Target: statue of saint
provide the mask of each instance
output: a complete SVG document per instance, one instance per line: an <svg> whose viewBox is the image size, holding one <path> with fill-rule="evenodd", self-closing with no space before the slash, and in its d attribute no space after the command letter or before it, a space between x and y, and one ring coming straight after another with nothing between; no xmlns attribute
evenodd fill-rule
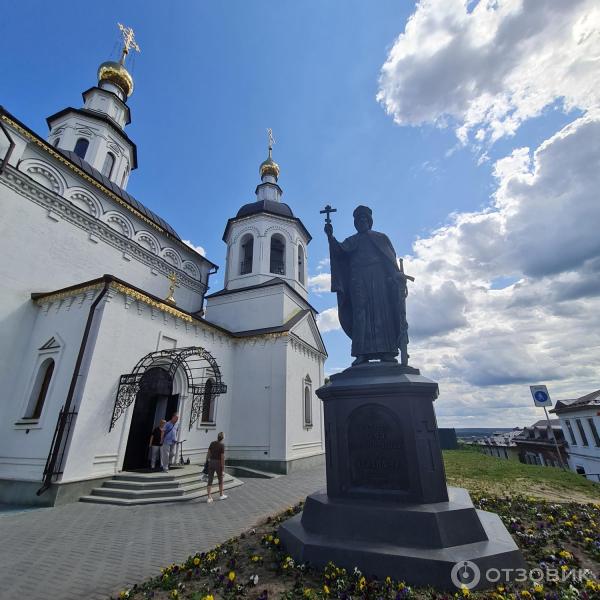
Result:
<svg viewBox="0 0 600 600"><path fill-rule="evenodd" d="M407 367L409 356L407 352L408 338L408 326L406 318L407 279L414 279L404 274L398 261L393 247L387 235L372 230L373 219L371 208L359 205L353 213L355 227L358 233L349 237L342 242L338 242L333 235L333 228L329 219L324 227L329 240L331 267L331 291L337 293L339 318L342 328L352 341L352 356L356 357L352 365L358 365L373 360L396 363L399 348L401 356L401 364Z"/></svg>

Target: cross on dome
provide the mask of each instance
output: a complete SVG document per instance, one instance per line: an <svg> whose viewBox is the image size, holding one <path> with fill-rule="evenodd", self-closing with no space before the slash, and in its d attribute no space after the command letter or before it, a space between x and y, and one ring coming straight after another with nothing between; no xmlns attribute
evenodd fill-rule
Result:
<svg viewBox="0 0 600 600"><path fill-rule="evenodd" d="M131 48L141 54L141 50L135 39L135 34L132 28L125 26L118 22L118 26L123 36L123 42L124 44L120 61L120 65L124 65L125 58L128 54Z"/></svg>

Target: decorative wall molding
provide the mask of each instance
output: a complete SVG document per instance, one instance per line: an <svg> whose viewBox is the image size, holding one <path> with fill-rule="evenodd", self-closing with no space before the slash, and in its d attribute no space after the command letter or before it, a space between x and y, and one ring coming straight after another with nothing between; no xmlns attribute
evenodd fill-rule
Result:
<svg viewBox="0 0 600 600"><path fill-rule="evenodd" d="M116 230L107 223L95 217L60 194L54 193L44 186L20 171L7 165L0 179L9 187L22 196L34 202L47 210L51 209L55 214L117 249L127 254L150 267L167 276L172 272L174 267L161 257ZM178 274L178 283L200 294L206 293L206 284L190 276L188 272L179 269ZM132 224L127 218L116 211L111 211L105 214L119 215L127 223Z"/></svg>

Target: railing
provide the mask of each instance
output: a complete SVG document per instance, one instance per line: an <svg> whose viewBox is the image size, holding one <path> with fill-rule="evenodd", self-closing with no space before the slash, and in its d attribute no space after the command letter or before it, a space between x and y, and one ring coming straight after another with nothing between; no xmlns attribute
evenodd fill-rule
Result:
<svg viewBox="0 0 600 600"><path fill-rule="evenodd" d="M252 258L248 258L241 261L240 272L241 275L247 274L252 272Z"/></svg>
<svg viewBox="0 0 600 600"><path fill-rule="evenodd" d="M283 261L279 261L271 260L270 265L270 272L276 274L285 275L285 266Z"/></svg>

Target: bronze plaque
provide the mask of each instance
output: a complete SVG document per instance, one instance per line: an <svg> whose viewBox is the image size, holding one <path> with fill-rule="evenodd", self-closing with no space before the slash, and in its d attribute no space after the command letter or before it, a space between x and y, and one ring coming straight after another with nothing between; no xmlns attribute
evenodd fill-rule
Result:
<svg viewBox="0 0 600 600"><path fill-rule="evenodd" d="M393 411L384 406L376 404L366 404L354 410L348 417L348 444L350 468L350 485L354 488L389 490L408 490L409 484L408 477L407 460L400 419Z"/></svg>

